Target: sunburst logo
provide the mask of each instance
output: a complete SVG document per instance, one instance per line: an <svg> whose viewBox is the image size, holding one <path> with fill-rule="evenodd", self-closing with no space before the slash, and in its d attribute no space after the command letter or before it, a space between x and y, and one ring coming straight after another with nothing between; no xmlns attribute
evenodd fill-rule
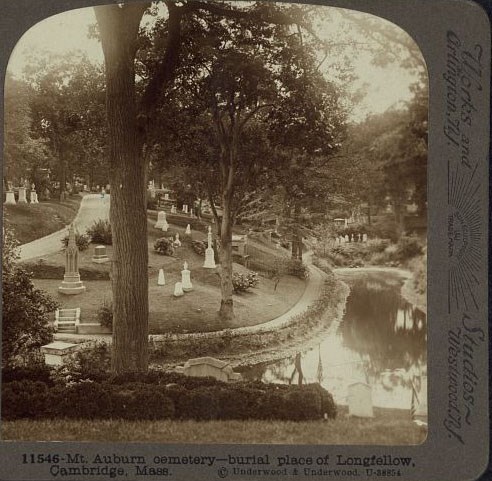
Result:
<svg viewBox="0 0 492 481"><path fill-rule="evenodd" d="M480 283L478 279L484 261L480 244L482 233L482 227L481 198L479 190L480 185L475 176L476 168L468 175L458 168L449 178L448 193L448 213L447 242L449 263L448 286L448 311L473 308L478 309L478 304L476 299L475 290Z"/></svg>

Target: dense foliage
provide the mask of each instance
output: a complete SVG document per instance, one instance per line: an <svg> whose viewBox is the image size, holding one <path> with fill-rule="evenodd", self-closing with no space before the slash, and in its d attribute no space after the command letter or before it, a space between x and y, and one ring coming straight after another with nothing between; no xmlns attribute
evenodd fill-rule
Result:
<svg viewBox="0 0 492 481"><path fill-rule="evenodd" d="M93 243L101 244L106 245L112 245L112 234L111 225L108 220L99 219L92 224L87 230L87 235L89 235Z"/></svg>
<svg viewBox="0 0 492 481"><path fill-rule="evenodd" d="M233 289L235 293L243 292L249 289L257 286L259 282L259 277L256 272L252 272L245 274L234 272L232 277Z"/></svg>
<svg viewBox="0 0 492 481"><path fill-rule="evenodd" d="M31 279L31 275L22 267L16 264L16 241L10 229L7 226L4 230L4 238L2 254L2 368L14 365L38 361L40 347L52 341L53 335L53 329L50 323L50 316L57 307L56 302L41 290L35 289Z"/></svg>
<svg viewBox="0 0 492 481"><path fill-rule="evenodd" d="M34 419L60 418L99 419L118 418L132 420L165 419L169 418L202 420L223 419L264 419L301 421L336 417L336 406L331 395L318 384L300 386L265 384L258 382L225 383L209 378L193 378L174 373L151 372L146 375L115 377L97 381L88 379L69 383L64 386L55 383L20 379L2 384L2 417L6 420L27 418Z"/></svg>
<svg viewBox="0 0 492 481"><path fill-rule="evenodd" d="M78 248L79 251L83 251L87 249L89 247L90 243L90 239L88 235L81 234L77 232L75 235L76 244ZM61 240L62 244L65 248L68 246L69 236L67 235Z"/></svg>
<svg viewBox="0 0 492 481"><path fill-rule="evenodd" d="M173 241L170 239L164 237L156 240L154 244L154 249L158 254L168 256L173 256L174 254L174 250Z"/></svg>

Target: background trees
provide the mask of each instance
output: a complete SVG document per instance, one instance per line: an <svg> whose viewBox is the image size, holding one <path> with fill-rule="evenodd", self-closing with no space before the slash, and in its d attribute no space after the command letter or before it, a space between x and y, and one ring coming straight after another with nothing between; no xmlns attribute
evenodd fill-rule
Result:
<svg viewBox="0 0 492 481"><path fill-rule="evenodd" d="M34 134L32 130L32 114L30 106L33 94L28 84L7 74L5 85L5 113L4 164L3 168L5 181L12 182L20 182L21 178L28 179L34 179L34 174L37 167L46 164L49 158L49 153L45 142Z"/></svg>

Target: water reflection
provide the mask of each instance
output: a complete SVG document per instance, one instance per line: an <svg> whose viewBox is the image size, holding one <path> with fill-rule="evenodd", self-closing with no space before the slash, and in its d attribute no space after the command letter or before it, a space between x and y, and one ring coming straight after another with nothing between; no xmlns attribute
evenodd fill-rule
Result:
<svg viewBox="0 0 492 481"><path fill-rule="evenodd" d="M396 273L365 271L356 271L343 276L343 280L350 286L351 291L346 303L344 319L341 323L332 323L326 336L316 348L302 353L296 360L296 356L272 363L254 366L243 372L243 377L250 379L260 379L266 382L297 383L300 366L304 382L319 382L332 393L337 403L346 404L347 386L358 381L366 382L371 385L374 406L409 409L412 395L411 382L417 377L426 375L427 360L426 355L427 333L426 315L403 299L400 292L404 279Z"/></svg>

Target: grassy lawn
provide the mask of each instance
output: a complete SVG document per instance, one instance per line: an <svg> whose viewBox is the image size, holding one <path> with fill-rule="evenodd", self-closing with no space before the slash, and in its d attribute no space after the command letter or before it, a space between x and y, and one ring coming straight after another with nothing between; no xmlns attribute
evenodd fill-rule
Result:
<svg viewBox="0 0 492 481"><path fill-rule="evenodd" d="M38 204L28 204L4 205L4 219L14 230L16 237L20 244L24 244L45 236L62 229L74 219L78 211L82 196L76 195L68 199L64 202L60 202L55 200L49 201L44 201Z"/></svg>
<svg viewBox="0 0 492 481"><path fill-rule="evenodd" d="M408 419L408 412L384 414L381 410L376 410L375 417L371 419L348 418L342 411L336 420L300 422L276 421L178 421L174 420L154 421L134 421L112 420L91 421L87 420L50 420L38 421L26 420L2 422L2 439L9 440L42 441L80 441L186 443L274 444L329 444L414 445L422 443L426 437L426 430L416 425Z"/></svg>
<svg viewBox="0 0 492 481"><path fill-rule="evenodd" d="M204 259L191 248L190 239L185 236L183 228L173 226L165 236L179 233L183 243L173 257L157 255L152 247L155 240L163 235L160 231L149 226L149 260L148 271L149 279L150 329L151 333L208 331L264 323L281 315L291 308L303 294L306 284L303 280L290 276L283 277L274 291L274 281L262 276L258 287L234 296L236 317L233 324L224 325L216 315L220 305L219 276L217 270L206 269L202 268ZM63 276L65 260L63 251L42 258L47 274L43 275L52 278L34 279L34 284L54 297L64 308L82 307L81 322L95 322L98 308L112 299L110 280L84 280L83 270L109 274L110 264L94 264L91 259L94 245L79 254L79 265L87 290L84 294L76 296L66 296L58 294L58 288ZM175 282L180 280L184 261L188 262L194 290L179 298L173 296ZM164 269L166 286L157 286L158 273L160 268ZM206 236L204 232L194 232L193 240L204 240ZM238 272L247 271L242 265L234 264L234 270ZM112 256L112 246L107 246L108 257ZM47 273L51 268L53 276Z"/></svg>

